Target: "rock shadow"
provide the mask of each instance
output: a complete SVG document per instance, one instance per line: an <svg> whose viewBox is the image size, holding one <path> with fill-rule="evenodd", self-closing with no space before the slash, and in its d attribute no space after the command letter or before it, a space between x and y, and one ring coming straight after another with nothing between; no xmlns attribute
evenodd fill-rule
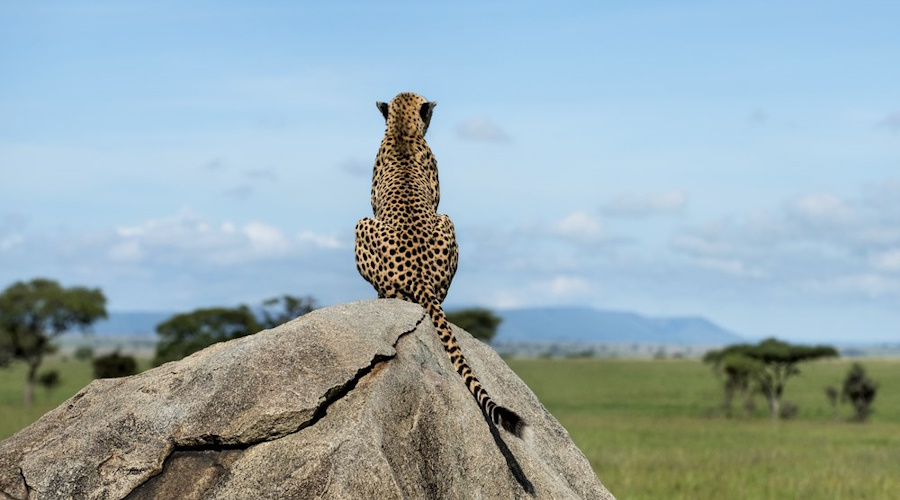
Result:
<svg viewBox="0 0 900 500"><path fill-rule="evenodd" d="M504 441L498 429L487 414L482 411L482 415L488 425L492 436L496 445L505 459L511 473L516 480L529 495L534 496L535 492L534 486L530 481L526 475L515 457Z"/></svg>

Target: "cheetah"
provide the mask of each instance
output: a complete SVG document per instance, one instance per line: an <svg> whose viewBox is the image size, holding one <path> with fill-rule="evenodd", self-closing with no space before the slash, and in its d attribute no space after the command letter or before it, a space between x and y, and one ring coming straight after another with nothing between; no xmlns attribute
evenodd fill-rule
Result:
<svg viewBox="0 0 900 500"><path fill-rule="evenodd" d="M499 425L521 439L527 423L516 413L495 403L475 376L462 353L441 305L446 296L458 265L458 251L453 223L447 215L437 213L440 195L436 160L424 138L436 103L412 93L400 93L389 103L376 103L386 121L386 131L374 164L371 200L374 217L361 219L355 227L355 258L358 271L377 291L379 298L398 298L419 304L427 311L455 370L462 378L482 410L495 425Z"/></svg>

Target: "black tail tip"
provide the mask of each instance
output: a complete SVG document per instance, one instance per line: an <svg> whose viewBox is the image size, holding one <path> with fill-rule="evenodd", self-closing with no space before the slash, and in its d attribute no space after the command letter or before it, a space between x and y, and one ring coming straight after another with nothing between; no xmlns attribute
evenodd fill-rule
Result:
<svg viewBox="0 0 900 500"><path fill-rule="evenodd" d="M498 406L495 410L496 424L500 425L507 431L519 438L522 439L528 424L516 413L506 408Z"/></svg>

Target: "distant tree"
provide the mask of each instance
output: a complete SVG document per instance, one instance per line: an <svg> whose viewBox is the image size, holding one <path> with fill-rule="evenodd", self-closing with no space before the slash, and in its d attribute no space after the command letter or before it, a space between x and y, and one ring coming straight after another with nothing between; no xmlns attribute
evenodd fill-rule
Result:
<svg viewBox="0 0 900 500"><path fill-rule="evenodd" d="M757 380L763 367L762 363L741 353L718 351L708 351L703 358L705 362L713 365L714 372L723 378L723 386L724 392L723 409L728 416L732 415L733 398L737 395L741 397L744 418L749 416L755 407L754 396L760 391Z"/></svg>
<svg viewBox="0 0 900 500"><path fill-rule="evenodd" d="M95 378L115 378L133 375L137 373L137 364L134 357L127 355L122 355L117 351L106 355L96 357L92 362L94 374Z"/></svg>
<svg viewBox="0 0 900 500"><path fill-rule="evenodd" d="M255 333L263 329L256 317L247 305L242 305L235 308L216 308L198 309L192 312L176 315L156 326L156 330L160 340L157 346L153 363L157 366L170 361L175 361L218 342L234 339Z"/></svg>
<svg viewBox="0 0 900 500"><path fill-rule="evenodd" d="M53 338L72 329L87 331L96 320L107 317L105 297L100 289L91 289L79 286L64 288L55 281L41 278L26 282L16 282L0 293L0 366L17 360L25 362L27 367L24 401L25 405L32 405L37 373L45 355L54 352Z"/></svg>
<svg viewBox="0 0 900 500"><path fill-rule="evenodd" d="M776 420L779 416L780 404L786 382L791 377L800 374L798 364L804 362L827 357L838 356L837 351L831 346L812 346L794 345L772 338L768 338L757 344L739 344L726 347L720 350L707 353L707 358L711 359L720 358L724 359L730 356L742 356L758 363L758 369L754 370L751 376L767 399L772 420Z"/></svg>
<svg viewBox="0 0 900 500"><path fill-rule="evenodd" d="M837 421L839 420L839 409L838 405L839 401L839 393L838 389L832 386L827 386L825 389L825 393L827 398L829 402L832 407L834 415L834 420Z"/></svg>
<svg viewBox="0 0 900 500"><path fill-rule="evenodd" d="M50 392L60 384L60 379L59 372L55 370L44 372L38 377L37 382L45 389L48 396L49 396Z"/></svg>
<svg viewBox="0 0 900 500"><path fill-rule="evenodd" d="M310 296L300 297L296 297L289 295L284 295L280 297L275 297L265 300L262 304L262 317L260 323L262 327L267 329L273 328L310 312L317 308L314 298Z"/></svg>
<svg viewBox="0 0 900 500"><path fill-rule="evenodd" d="M854 409L854 419L859 422L865 422L872 413L871 407L877 393L878 384L868 377L862 365L858 363L854 363L851 367L843 383L842 399L846 401L849 400Z"/></svg>
<svg viewBox="0 0 900 500"><path fill-rule="evenodd" d="M474 337L485 342L490 342L495 335L498 327L502 321L502 318L494 314L491 310L484 308L470 308L455 311L446 314L448 320L455 325L471 334Z"/></svg>
<svg viewBox="0 0 900 500"><path fill-rule="evenodd" d="M94 349L90 346L82 345L77 348L74 352L74 356L76 360L83 361L89 361L93 359L94 353Z"/></svg>

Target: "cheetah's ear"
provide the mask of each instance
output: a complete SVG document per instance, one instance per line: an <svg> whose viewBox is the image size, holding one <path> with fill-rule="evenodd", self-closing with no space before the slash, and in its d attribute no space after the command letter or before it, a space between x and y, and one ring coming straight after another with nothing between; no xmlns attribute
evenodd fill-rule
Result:
<svg viewBox="0 0 900 500"><path fill-rule="evenodd" d="M436 100L431 102L426 102L421 105L419 112L420 112L420 116L424 124L424 128L426 131L429 126L433 110L437 104Z"/></svg>
<svg viewBox="0 0 900 500"><path fill-rule="evenodd" d="M389 109L389 104L387 103L378 101L376 104L377 107L381 112L385 119L386 120L388 119Z"/></svg>

